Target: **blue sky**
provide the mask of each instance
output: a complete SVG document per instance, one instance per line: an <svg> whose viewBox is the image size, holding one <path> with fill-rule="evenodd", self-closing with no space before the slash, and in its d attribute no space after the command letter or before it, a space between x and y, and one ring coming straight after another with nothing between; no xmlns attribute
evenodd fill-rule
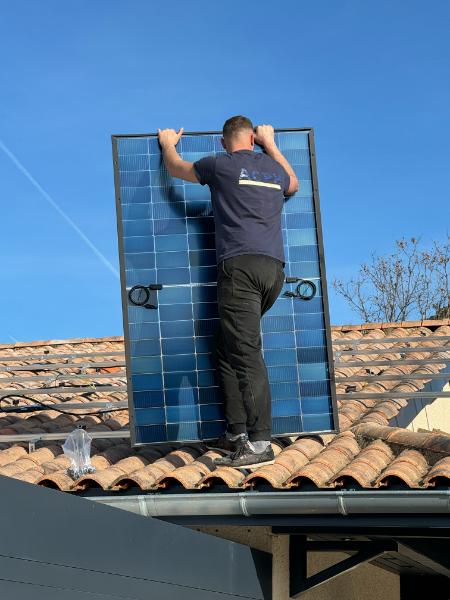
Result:
<svg viewBox="0 0 450 600"><path fill-rule="evenodd" d="M217 130L229 115L246 114L256 123L271 123L276 127L312 126L315 130L325 252L332 324L356 323L359 319L331 289L333 277L349 278L373 252L384 253L392 249L394 240L403 236L422 236L425 243L444 238L449 219L450 157L450 4L444 0L431 3L345 0L216 2L198 0L160 3L143 1L16 2L3 3L0 25L0 140L101 253L102 261L0 147L0 166L2 218L0 244L0 342L123 335L119 281L113 271L119 269L110 134L149 132L161 127L183 127L187 130Z"/></svg>

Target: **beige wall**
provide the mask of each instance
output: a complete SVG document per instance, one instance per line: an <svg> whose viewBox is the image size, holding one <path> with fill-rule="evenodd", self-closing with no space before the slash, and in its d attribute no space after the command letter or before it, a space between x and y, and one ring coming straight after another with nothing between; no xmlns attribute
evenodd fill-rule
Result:
<svg viewBox="0 0 450 600"><path fill-rule="evenodd" d="M356 567L353 571L339 576L333 580L305 594L301 598L305 600L400 600L400 583L399 576L370 564ZM257 527L229 526L227 527L199 527L195 529L244 544L273 554L273 600L289 600L289 565L288 561L289 545L288 536L272 535L270 527ZM319 571L348 557L345 553L310 553L308 559L308 576L312 575Z"/></svg>
<svg viewBox="0 0 450 600"><path fill-rule="evenodd" d="M431 400L423 399L413 399L408 401L408 406L402 408L400 414L391 421L390 425L398 427L405 427L413 431L417 431L423 429L431 431L434 429L446 432L450 434L450 398L439 397L439 392L436 392L436 398ZM447 382L442 391L450 392L450 384Z"/></svg>

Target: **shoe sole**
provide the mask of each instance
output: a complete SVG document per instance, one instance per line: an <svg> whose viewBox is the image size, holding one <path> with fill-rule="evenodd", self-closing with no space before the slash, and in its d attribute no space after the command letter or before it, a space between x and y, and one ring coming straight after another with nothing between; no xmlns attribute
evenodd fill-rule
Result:
<svg viewBox="0 0 450 600"><path fill-rule="evenodd" d="M276 459L271 460L257 463L253 463L245 465L236 466L230 465L228 465L234 467L232 468L243 469L256 469L262 466L274 464L275 460Z"/></svg>
<svg viewBox="0 0 450 600"><path fill-rule="evenodd" d="M226 450L222 448L213 446L206 445L207 450L211 450L221 452L225 454L225 455L229 455L234 451L232 450Z"/></svg>

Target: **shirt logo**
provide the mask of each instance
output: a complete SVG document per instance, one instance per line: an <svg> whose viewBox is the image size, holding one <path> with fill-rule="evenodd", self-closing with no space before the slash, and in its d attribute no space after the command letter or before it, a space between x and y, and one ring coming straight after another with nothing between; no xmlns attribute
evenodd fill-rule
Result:
<svg viewBox="0 0 450 600"><path fill-rule="evenodd" d="M241 170L238 183L241 185L248 185L266 187L281 190L281 177L275 173L266 172L262 172L258 170L248 170L242 167Z"/></svg>

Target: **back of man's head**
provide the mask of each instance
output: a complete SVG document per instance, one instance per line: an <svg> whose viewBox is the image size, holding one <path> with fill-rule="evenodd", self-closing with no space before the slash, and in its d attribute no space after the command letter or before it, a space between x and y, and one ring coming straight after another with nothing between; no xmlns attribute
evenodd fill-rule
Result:
<svg viewBox="0 0 450 600"><path fill-rule="evenodd" d="M246 117L241 115L237 115L227 119L223 126L223 138L227 141L231 140L239 136L243 133L253 133L253 125L250 119Z"/></svg>

